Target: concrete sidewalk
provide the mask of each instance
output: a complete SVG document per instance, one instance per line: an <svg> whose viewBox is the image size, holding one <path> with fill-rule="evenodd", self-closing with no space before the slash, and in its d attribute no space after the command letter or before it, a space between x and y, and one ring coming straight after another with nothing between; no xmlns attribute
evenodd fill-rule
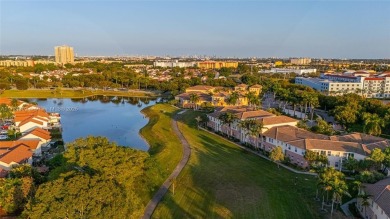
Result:
<svg viewBox="0 0 390 219"><path fill-rule="evenodd" d="M190 146L185 138L179 129L177 124L178 114L180 114L184 111L180 111L182 112L177 113L174 117L171 124L174 131L179 138L183 147L183 154L182 158L176 167L171 174L165 181L147 205L144 212L143 219L147 219L151 218L152 215L158 204L162 199L169 189L169 188L187 163L190 157L191 151L191 150Z"/></svg>

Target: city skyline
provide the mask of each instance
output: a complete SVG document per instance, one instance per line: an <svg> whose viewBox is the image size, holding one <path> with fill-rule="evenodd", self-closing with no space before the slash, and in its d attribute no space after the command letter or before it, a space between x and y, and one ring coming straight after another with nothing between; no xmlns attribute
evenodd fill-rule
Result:
<svg viewBox="0 0 390 219"><path fill-rule="evenodd" d="M390 58L390 18L386 12L390 11L390 3L383 1L368 2L360 1L329 2L321 1L308 2L284 1L273 2L263 1L256 2L220 1L207 2L203 1L181 2L163 1L131 2L119 1L112 2L104 1L72 1L68 3L57 1L52 2L44 1L0 1L0 55L54 55L53 46L66 44L75 48L75 54L82 56L149 55L163 56L167 55L176 56L204 55L222 57L302 57L325 58Z"/></svg>

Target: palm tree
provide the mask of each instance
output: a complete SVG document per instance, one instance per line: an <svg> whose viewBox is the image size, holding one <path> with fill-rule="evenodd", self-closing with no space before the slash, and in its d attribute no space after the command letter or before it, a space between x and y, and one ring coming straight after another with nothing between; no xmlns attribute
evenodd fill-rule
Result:
<svg viewBox="0 0 390 219"><path fill-rule="evenodd" d="M341 204L342 200L342 197L345 195L350 196L350 194L348 192L348 187L343 177L335 177L334 181L331 184L331 185L333 192L332 204L331 211L331 216L333 213L333 207L334 203L339 204Z"/></svg>
<svg viewBox="0 0 390 219"><path fill-rule="evenodd" d="M227 131L227 133L229 137L230 138L232 134L232 130L231 125L237 118L238 117L234 114L230 112L227 112L222 114L218 117L219 121L220 119L223 125L228 125L228 126L230 130L230 135Z"/></svg>
<svg viewBox="0 0 390 219"><path fill-rule="evenodd" d="M380 129L385 126L385 123L383 119L381 118L376 114L365 113L363 114L364 126L364 131L369 134L372 135L380 135L382 130Z"/></svg>
<svg viewBox="0 0 390 219"><path fill-rule="evenodd" d="M259 132L260 134L260 138L262 142L262 130L264 127L264 125L262 121L256 120L249 120L249 134L255 138L255 147L258 151L259 147L258 142Z"/></svg>
<svg viewBox="0 0 390 219"><path fill-rule="evenodd" d="M230 105L236 105L239 98L239 94L236 92L232 92L228 98L227 99L227 103Z"/></svg>
<svg viewBox="0 0 390 219"><path fill-rule="evenodd" d="M370 206L369 198L370 200L371 195L365 194L366 193L362 193L358 195L358 199L359 197L361 200L361 201L360 205L364 207L365 218L367 218L367 206Z"/></svg>
<svg viewBox="0 0 390 219"><path fill-rule="evenodd" d="M260 104L260 100L259 96L258 96L253 92L248 92L245 96L248 100L249 106L253 106L252 105L256 106Z"/></svg>
<svg viewBox="0 0 390 219"><path fill-rule="evenodd" d="M198 102L200 98L198 94L194 93L192 93L188 96L190 97L190 102L194 104L195 104L195 110L197 107L197 102Z"/></svg>
<svg viewBox="0 0 390 219"><path fill-rule="evenodd" d="M245 144L246 142L246 137L248 134L248 121L250 120L241 120L238 125L240 128L240 132L242 136L243 133L245 138L243 139L241 140L244 141Z"/></svg>
<svg viewBox="0 0 390 219"><path fill-rule="evenodd" d="M319 104L319 102L318 95L315 93L309 93L308 99L308 103L310 107L311 119L312 121L313 119L314 112L315 106L316 108Z"/></svg>
<svg viewBox="0 0 390 219"><path fill-rule="evenodd" d="M14 111L15 110L16 110L18 106L18 100L14 98L11 100L11 105Z"/></svg>

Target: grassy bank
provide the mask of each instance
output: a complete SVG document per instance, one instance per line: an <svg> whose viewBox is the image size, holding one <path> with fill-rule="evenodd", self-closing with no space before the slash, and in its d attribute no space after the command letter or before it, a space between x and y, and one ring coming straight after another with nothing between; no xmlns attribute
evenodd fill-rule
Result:
<svg viewBox="0 0 390 219"><path fill-rule="evenodd" d="M142 113L146 115L149 119L148 124L140 130L141 135L146 139L150 146L149 152L150 156L150 164L149 175L152 180L151 185L148 187L152 189L148 195L149 199L154 195L154 192L158 189L173 170L181 159L183 153L182 146L178 138L173 131L171 124L171 117L178 109L166 104L157 104L143 109Z"/></svg>
<svg viewBox="0 0 390 219"><path fill-rule="evenodd" d="M170 174L181 158L183 153L182 148L180 141L174 132L171 125L171 118L177 109L167 104L157 104L150 107L148 107L142 110L142 113L146 115L149 119L148 124L140 130L141 135L147 140L150 146L149 152L157 161L159 163L167 169Z"/></svg>
<svg viewBox="0 0 390 219"><path fill-rule="evenodd" d="M82 98L96 95L117 96L142 97L150 97L157 96L153 93L144 91L108 91L98 90L94 91L88 90L67 90L69 89L59 91L55 90L47 90L43 89L41 90L5 90L1 95L0 93L0 97L17 98Z"/></svg>
<svg viewBox="0 0 390 219"><path fill-rule="evenodd" d="M182 117L184 123L180 123L179 127L188 141L192 148L192 154L189 162L176 181L174 195L171 188L153 214L153 218L319 218L318 207L314 201L316 183L313 177L294 174L282 168L278 170L277 165L249 153L222 138L195 128L195 118L197 114L188 110Z"/></svg>

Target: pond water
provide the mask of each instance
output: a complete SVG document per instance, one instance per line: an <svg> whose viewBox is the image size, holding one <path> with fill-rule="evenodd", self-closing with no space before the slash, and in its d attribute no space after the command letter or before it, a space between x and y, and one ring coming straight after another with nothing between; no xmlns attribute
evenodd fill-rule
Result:
<svg viewBox="0 0 390 219"><path fill-rule="evenodd" d="M61 121L63 132L63 140L67 143L81 137L85 137L89 135L98 136L104 136L120 145L142 150L148 150L149 147L145 140L139 135L139 130L147 124L148 120L140 111L145 107L156 104L156 99L125 97L110 97L96 96L82 99L29 99L28 101L35 102L49 112L59 112L61 115Z"/></svg>

